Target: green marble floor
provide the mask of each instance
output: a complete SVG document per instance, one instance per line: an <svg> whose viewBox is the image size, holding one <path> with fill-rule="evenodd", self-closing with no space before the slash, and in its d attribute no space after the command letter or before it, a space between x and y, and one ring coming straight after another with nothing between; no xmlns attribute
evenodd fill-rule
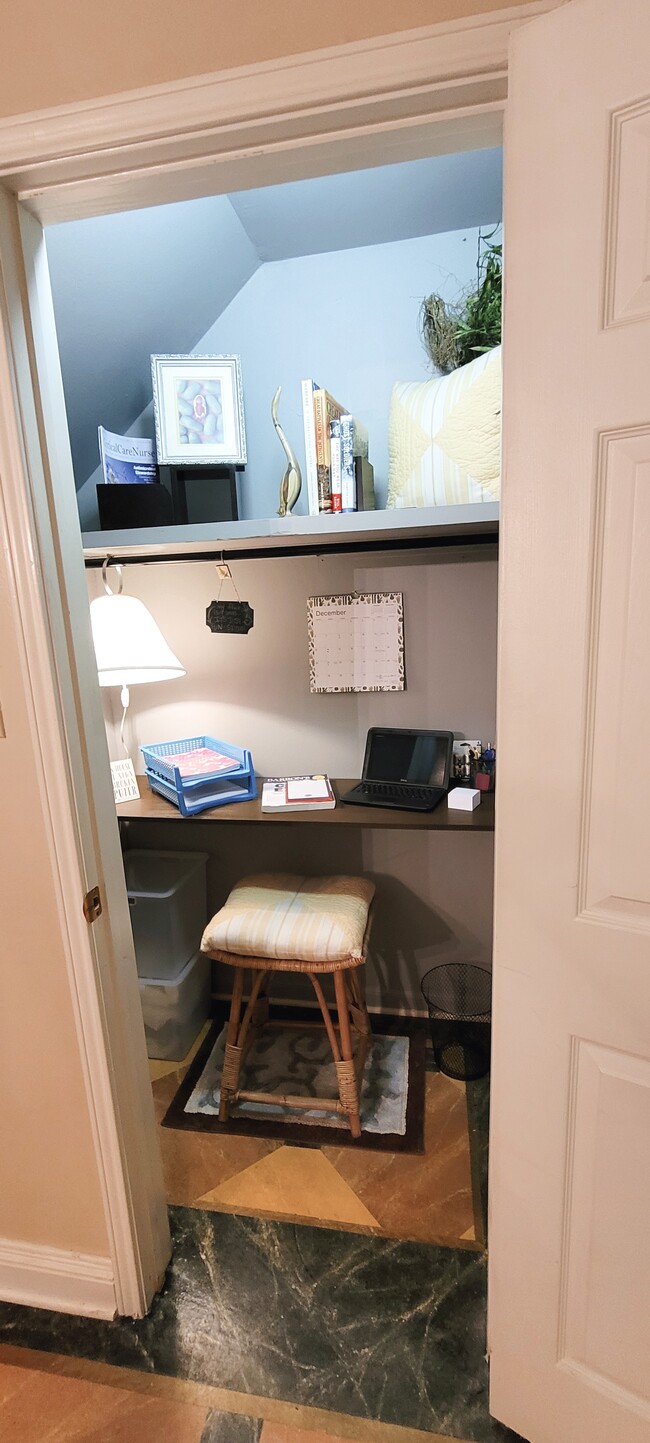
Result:
<svg viewBox="0 0 650 1443"><path fill-rule="evenodd" d="M107 1322L0 1304L0 1340L24 1347L305 1406L477 1443L501 1443L516 1436L489 1417L485 1352L486 1262L483 1253L176 1207L170 1211L175 1252L165 1286L146 1319Z"/></svg>

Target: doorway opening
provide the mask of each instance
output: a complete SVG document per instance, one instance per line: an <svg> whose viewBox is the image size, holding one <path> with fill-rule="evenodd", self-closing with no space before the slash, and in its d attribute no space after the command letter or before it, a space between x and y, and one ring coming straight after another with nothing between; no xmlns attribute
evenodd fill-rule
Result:
<svg viewBox="0 0 650 1443"><path fill-rule="evenodd" d="M302 383L314 376L363 423L374 477L374 521L391 521L389 430L396 382L429 385L436 374L421 341L420 310L424 296L437 289L451 303L474 284L481 235L494 236L501 221L501 151L492 147L61 224L45 231L79 510L88 560L122 556L124 593L146 605L183 669L177 680L132 687L125 730L118 684L102 689L109 755L134 761L145 800L118 806L122 847L133 871L129 895L169 1204L338 1227L396 1239L482 1248L485 1242L480 1139L486 1124L484 1086L463 1086L425 1067L422 978L434 965L467 961L490 965L492 840L489 830L466 836L357 827L227 825L218 812L181 823L169 803L153 800L141 748L201 734L250 751L258 775L359 775L368 726L447 726L481 750L494 740L496 653L496 552L492 543L434 548L231 559L232 585L252 606L255 624L245 636L213 634L204 617L220 587L214 560L146 560L138 544L147 527L98 525L107 472L99 454L98 431L156 444L150 356L156 353L239 357L248 463L236 476L238 520L213 527L214 537L249 531L276 513L284 458L273 431L270 402L281 385L284 428L307 479ZM309 1154L312 1177L293 1143L304 1131L245 1117L227 1129L214 1120L214 1096L196 1104L219 1057L230 975L197 955L203 928L243 875L270 871L369 874L378 888L366 990L376 1027L415 1035L407 1045L420 1056L411 1085L410 1123L377 1148L341 1146L336 1129ZM401 593L407 609L408 689L396 694L313 695L307 679L307 600L315 594ZM194 886L186 877L195 856L201 874L200 901L175 952L155 960L152 943ZM179 547L198 538L217 480L206 481L195 522L157 533ZM311 989L284 975L273 997L294 1018L310 1001ZM87 568L89 597L103 596L106 573ZM309 491L305 483L293 514L308 520Z"/></svg>
<svg viewBox="0 0 650 1443"><path fill-rule="evenodd" d="M214 534L207 544L212 554L208 561L194 556L197 545L206 548L205 537L146 538L87 535L89 596L100 594L99 559L117 555L125 564L125 585L130 594L144 600L194 682L133 696L125 736L132 759L147 742L196 733L196 705L208 712L212 736L248 740L261 757L260 772L281 776L287 769L287 697L295 733L291 740L291 773L324 769L334 777L359 775L364 734L377 716L387 725L397 724L396 697L373 698L340 697L339 717L332 721L331 698L313 698L305 684L304 603L309 594L401 591L407 594L413 649L406 703L417 710L407 719L417 724L421 709L440 708L440 678L454 672L445 704L465 711L453 729L488 742L494 737L493 704L495 657L494 627L496 563L493 534L449 529L454 545L439 545L439 532L395 537L395 530L347 539L344 546L278 545L277 532L272 541L278 556L253 554L271 548L253 544L268 539L259 523L268 520L282 455L277 449L275 465L270 459L275 438L267 420L268 437L257 454L267 468L263 491L247 490L248 477L238 479L245 549L228 533L229 547L246 553L229 559L235 581L264 626L245 640L253 643L243 666L240 638L216 638L205 630L205 609L214 588L214 562L224 549ZM219 1217L222 1235L234 1238L243 1230L255 1249L262 1225L276 1228L278 1238L288 1223L313 1226L316 1253L333 1230L339 1234L336 1248L352 1257L360 1235L383 1245L381 1257L387 1260L395 1244L404 1249L404 1266L418 1275L418 1244L436 1248L435 1267L451 1262L466 1276L483 1273L481 1185L473 1174L465 1090L430 1072L423 1089L434 1098L427 1117L434 1150L401 1155L378 1152L367 1163L361 1154L334 1144L305 1149L293 1144L264 1142L261 1154L256 1141L231 1133L216 1171L212 1136L171 1126L164 1129L169 1200L175 1208L179 1232L192 1226L185 1209L200 1215L194 1240ZM384 898L371 1001L374 1016L387 1013L389 1020L424 1012L417 988L421 975L432 962L460 954L462 947L489 960L491 865L491 835L477 828L474 835L416 836L406 850L393 836L349 828L345 838L337 837L336 868L372 873ZM474 272L478 227L493 227L500 216L476 214L474 223L354 244L336 239L336 249L265 258L211 325L178 344L181 351L202 353L207 332L230 323L256 288L267 284L273 267L311 272L301 296L293 279L294 303L309 320L309 296L320 298L319 340L327 337L322 360L301 361L295 375L325 372L323 379L363 411L364 397L354 402L355 375L374 374L374 385L365 392L368 411L382 388L386 410L386 367L395 367L394 339L384 313L379 322L383 343L368 339L368 311L346 330L335 314L355 289L360 299L371 267L391 262L379 288L366 294L366 302L378 296L394 316L401 295L410 301L409 352L401 352L407 380L421 378L427 359L418 353L421 370L414 370L418 309L423 285L416 274L415 252L426 251L427 240L439 243L431 289L444 279L454 288ZM218 904L233 879L248 869L252 847L258 868L264 866L264 848L278 866L277 842L265 841L256 828L254 841L238 828L236 841L219 841L216 827L199 847L208 851L208 910ZM121 812L121 829L127 850L170 850L170 823ZM191 1064L196 1038L184 1058L152 1058L154 1095L165 1110ZM477 641L485 663L479 718L473 708L477 682L471 681L458 636ZM130 416L96 414L92 423L118 432L146 435L146 403ZM308 1177L303 1155L319 1160L309 1209L286 1197L288 1183ZM255 361L260 370L259 393L268 406L269 369L275 369L270 341L258 331ZM310 835L309 869L331 870L331 840ZM119 720L112 695L104 694L108 754L117 760ZM431 877L445 875L446 896L454 894L453 910L431 904ZM280 1181L258 1167L284 1151L295 1154ZM392 1419L427 1427L431 1420L420 1397L415 1413L399 1417L390 1403ZM288 840L283 857L304 864L304 845L297 835ZM377 457L377 496L385 500L389 466ZM209 343L216 353L242 351L241 342L214 338ZM337 255L340 268L326 287L317 277L317 261L325 272ZM55 314L58 306L54 259L58 237L46 238L53 273ZM251 425L263 432L264 405L251 403ZM189 837L208 824L197 821L183 826L188 851L198 847ZM300 451L300 409L294 387L291 415ZM62 357L69 416L75 382ZM80 462L85 506L95 483ZM276 291L277 337L286 346L281 324L284 310ZM305 1000L289 992L282 999L288 1011ZM248 1161L233 1163L232 1149L248 1147ZM213 984L217 1006L223 999L223 985L216 976ZM149 341L145 350L171 349L169 342ZM456 245L452 265L443 263L444 248ZM337 380L340 360L348 366L352 351L355 364ZM430 1190L433 1174L447 1171L447 1179ZM174 548L174 561L161 556L161 544ZM442 614L454 620L443 637L440 622ZM463 1180L452 1181L460 1153ZM279 1269L286 1281L291 1266L287 1259ZM247 323L253 338L256 303ZM268 219L261 210L260 229L266 234ZM407 269L405 286L397 249ZM409 1198L408 1218L403 1218L405 1196ZM187 665L189 651L196 652L196 662ZM242 353L245 406L247 381ZM212 642L227 640L217 653ZM326 317L336 322L327 334ZM81 455L81 432L74 446ZM327 1171L330 1191L322 1182Z"/></svg>

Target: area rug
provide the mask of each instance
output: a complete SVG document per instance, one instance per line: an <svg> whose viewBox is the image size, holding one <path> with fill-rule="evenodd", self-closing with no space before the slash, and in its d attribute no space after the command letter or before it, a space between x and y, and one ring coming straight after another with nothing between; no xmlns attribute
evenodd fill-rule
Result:
<svg viewBox="0 0 650 1443"><path fill-rule="evenodd" d="M394 1151L421 1151L423 1143L425 1031L412 1025L373 1032L372 1044L363 1074L360 1102L362 1137L354 1143L344 1116L311 1109L292 1109L288 1106L247 1102L233 1105L228 1123L219 1123L220 1084L226 1035L226 1025L215 1024L167 1111L162 1125L169 1127L270 1137L319 1145L326 1141L338 1146L345 1143ZM269 1093L329 1097L337 1096L336 1075L326 1034L319 1028L281 1025L269 1029L251 1045L242 1072L242 1088Z"/></svg>

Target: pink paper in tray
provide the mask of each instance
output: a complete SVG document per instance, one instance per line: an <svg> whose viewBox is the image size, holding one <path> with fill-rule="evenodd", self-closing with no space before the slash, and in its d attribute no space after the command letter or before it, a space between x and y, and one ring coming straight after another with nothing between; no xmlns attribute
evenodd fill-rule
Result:
<svg viewBox="0 0 650 1443"><path fill-rule="evenodd" d="M235 770L238 764L233 758L209 748L197 748L195 751L164 755L160 759L170 766L178 768L183 778Z"/></svg>

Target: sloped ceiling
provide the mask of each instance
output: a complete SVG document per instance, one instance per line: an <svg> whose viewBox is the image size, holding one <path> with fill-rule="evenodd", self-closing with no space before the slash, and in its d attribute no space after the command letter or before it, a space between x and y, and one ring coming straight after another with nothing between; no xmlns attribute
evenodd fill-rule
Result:
<svg viewBox="0 0 650 1443"><path fill-rule="evenodd" d="M502 214L502 153L500 148L449 155L303 181L230 195L231 202L259 256L264 262L401 240L500 221Z"/></svg>
<svg viewBox="0 0 650 1443"><path fill-rule="evenodd" d="M190 352L260 265L270 261L389 242L500 221L502 212L501 150L481 150L406 163L70 223L49 228L46 235L76 484L78 489L98 466L97 425L119 432L129 429L151 399L150 354Z"/></svg>
<svg viewBox="0 0 650 1443"><path fill-rule="evenodd" d="M47 230L46 239L76 485L80 487L98 463L97 426L125 432L151 399L151 353L188 353L206 330L211 317L220 314L260 265L259 258L226 196L67 223Z"/></svg>

